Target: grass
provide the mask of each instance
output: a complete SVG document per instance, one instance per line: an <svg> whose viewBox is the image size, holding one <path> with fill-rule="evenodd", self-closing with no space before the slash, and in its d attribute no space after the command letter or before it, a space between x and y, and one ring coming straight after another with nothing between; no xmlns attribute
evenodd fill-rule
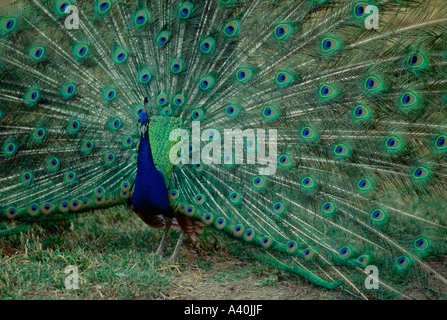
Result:
<svg viewBox="0 0 447 320"><path fill-rule="evenodd" d="M328 291L314 286L293 275L248 259L240 242L220 234L208 227L198 243L193 243L187 239L180 253L178 264L171 264L169 257L177 237L176 232L171 233L165 257L161 259L152 256L161 238L161 231L150 229L135 215L123 208L115 208L101 213L87 214L76 220L46 227L35 226L25 233L8 237L0 238L0 299L7 299L335 299L341 297L339 291ZM64 273L65 268L71 265L77 266L79 273L79 290L65 289L65 279L69 274Z"/></svg>

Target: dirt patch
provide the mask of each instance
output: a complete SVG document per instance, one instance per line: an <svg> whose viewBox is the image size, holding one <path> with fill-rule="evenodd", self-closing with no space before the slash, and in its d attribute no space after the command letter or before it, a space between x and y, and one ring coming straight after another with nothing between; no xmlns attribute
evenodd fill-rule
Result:
<svg viewBox="0 0 447 320"><path fill-rule="evenodd" d="M182 260L168 294L165 298L169 300L314 300L343 299L342 291L336 290L327 290L313 285L308 281L296 277L292 279L284 272L275 268L271 268L256 262L246 262L225 254L200 256L193 250L183 251Z"/></svg>

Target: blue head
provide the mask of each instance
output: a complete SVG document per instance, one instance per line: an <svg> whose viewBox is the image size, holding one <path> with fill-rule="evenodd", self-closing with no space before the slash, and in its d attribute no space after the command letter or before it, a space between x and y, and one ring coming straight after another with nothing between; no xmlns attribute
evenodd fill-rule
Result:
<svg viewBox="0 0 447 320"><path fill-rule="evenodd" d="M146 96L144 103L144 110L140 115L138 123L139 123L139 129L142 137L146 137L145 136L148 132L149 128L149 124L150 120L148 114L146 113L148 101L148 99Z"/></svg>

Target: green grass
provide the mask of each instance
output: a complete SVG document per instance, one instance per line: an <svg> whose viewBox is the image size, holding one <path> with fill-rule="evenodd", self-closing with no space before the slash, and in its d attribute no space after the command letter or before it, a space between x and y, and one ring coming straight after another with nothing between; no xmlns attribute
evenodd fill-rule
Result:
<svg viewBox="0 0 447 320"><path fill-rule="evenodd" d="M302 281L299 277L249 259L243 244L239 241L218 233L213 228L207 228L197 244L187 239L182 247L177 264L172 264L169 258L178 236L176 232L171 232L165 257L161 259L152 254L156 249L161 238L161 230L150 229L133 213L124 208L115 208L102 212L84 215L73 221L43 227L35 225L28 231L21 234L0 238L0 299L296 299L302 298L321 299L333 299L339 297L339 292L330 292ZM65 267L75 264L79 271L79 290L65 289Z"/></svg>
<svg viewBox="0 0 447 320"><path fill-rule="evenodd" d="M141 297L152 299L160 298L170 285L173 271L166 267L164 260L156 259L150 254L154 247L158 235L143 226L139 227L139 222L130 215L117 211L107 211L106 220L101 214L91 215L73 221L72 228L65 226L54 227L47 231L40 228L33 228L26 233L9 237L1 240L1 259L2 271L0 277L0 286L3 299L58 299L62 298L71 299L81 298L86 299L133 299ZM79 270L79 290L66 290L64 281L67 276L64 271L68 265L76 265Z"/></svg>

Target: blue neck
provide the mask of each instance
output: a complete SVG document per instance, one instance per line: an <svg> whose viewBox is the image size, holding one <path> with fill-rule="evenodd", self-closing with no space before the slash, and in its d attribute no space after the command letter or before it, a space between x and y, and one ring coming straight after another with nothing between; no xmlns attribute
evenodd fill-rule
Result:
<svg viewBox="0 0 447 320"><path fill-rule="evenodd" d="M146 175L153 171L156 171L156 169L152 155L150 143L148 135L146 132L145 136L141 136L140 141L138 154L137 169L138 167L137 175L141 173L141 175Z"/></svg>

